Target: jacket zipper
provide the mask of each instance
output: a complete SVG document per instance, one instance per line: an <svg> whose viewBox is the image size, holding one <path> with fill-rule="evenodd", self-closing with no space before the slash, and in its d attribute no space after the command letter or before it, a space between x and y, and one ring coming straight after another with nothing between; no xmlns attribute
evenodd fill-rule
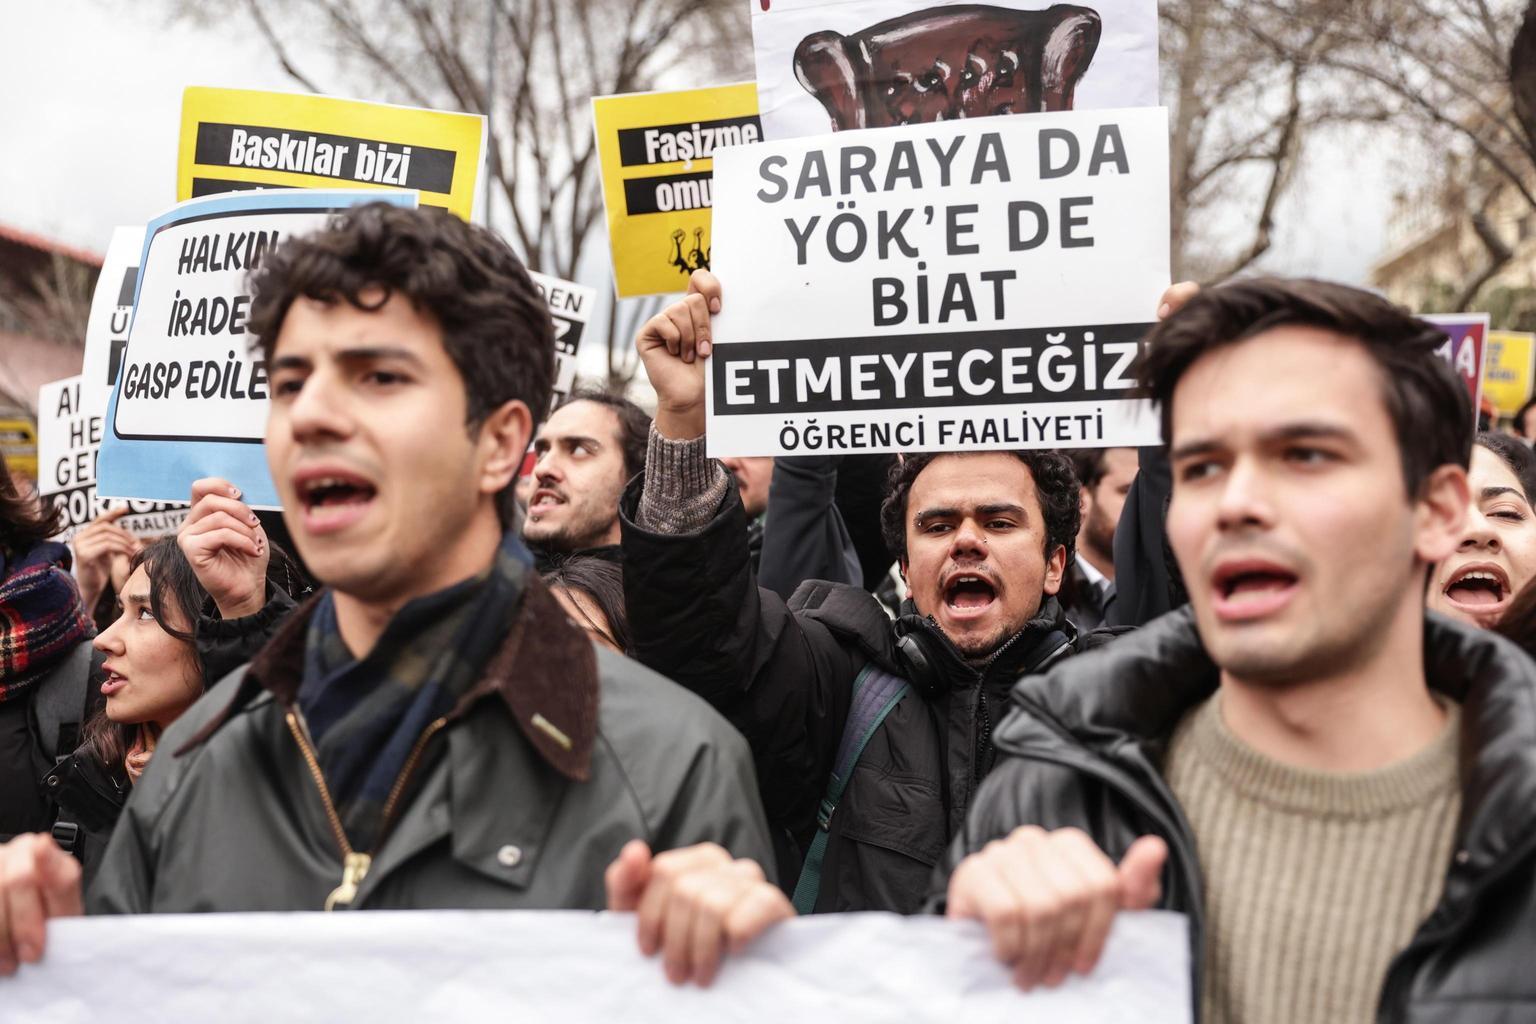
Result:
<svg viewBox="0 0 1536 1024"><path fill-rule="evenodd" d="M1016 633L990 656L977 673L977 690L978 696L975 743L973 754L972 779L972 795L995 759L986 757L990 747L992 727L987 691L988 675L997 660L1024 636L1024 629Z"/></svg>
<svg viewBox="0 0 1536 1024"><path fill-rule="evenodd" d="M979 785L983 777L985 768L991 767L984 764L986 752L990 744L991 732L991 723L985 681L978 689L977 730L972 773L973 788Z"/></svg>
<svg viewBox="0 0 1536 1024"><path fill-rule="evenodd" d="M322 773L305 724L297 711L288 711L286 720L315 782L325 811L343 858L342 882L328 895L323 908L328 913L340 906L349 906L354 902L359 887L369 872L373 855L355 851L350 844ZM429 724L415 743L400 774L393 785L384 806L380 842L393 818L396 805L421 756L426 744L448 722L445 716Z"/></svg>
<svg viewBox="0 0 1536 1024"><path fill-rule="evenodd" d="M1025 636L1028 631L1027 626L1014 634L989 656L979 668L971 668L976 676L978 702L972 718L973 732L972 759L967 797L967 804L996 760L995 754L989 759L985 756L991 747L992 725L987 690L987 675L999 659ZM934 616L930 615L923 620L933 634L949 651L960 665L971 667L940 626ZM1063 651L1070 648L1072 641L1069 635L1063 642L1043 657L1027 671L1031 674L1041 671L1059 659Z"/></svg>
<svg viewBox="0 0 1536 1024"><path fill-rule="evenodd" d="M978 708L979 724L973 757L973 787L978 785L996 761L995 753L989 760L986 755L991 746L992 725L987 690L987 676L993 666L1006 651L1023 637L1025 631L1019 631L988 658L978 673ZM1047 654L1027 670L1027 674L1037 673L1056 661L1070 646L1071 640L1066 640ZM1014 677L1016 682L1023 675Z"/></svg>

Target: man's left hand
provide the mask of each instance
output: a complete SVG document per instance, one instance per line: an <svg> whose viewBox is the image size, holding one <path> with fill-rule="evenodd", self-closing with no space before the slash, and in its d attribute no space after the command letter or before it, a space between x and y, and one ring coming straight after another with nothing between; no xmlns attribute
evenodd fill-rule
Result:
<svg viewBox="0 0 1536 1024"><path fill-rule="evenodd" d="M667 978L676 985L691 981L706 988L717 975L723 952L739 953L775 922L795 917L795 911L782 892L768 881L756 861L734 858L717 844L705 843L653 856L647 844L636 839L627 844L605 873L609 910L637 912L639 949L648 957L662 950Z"/></svg>

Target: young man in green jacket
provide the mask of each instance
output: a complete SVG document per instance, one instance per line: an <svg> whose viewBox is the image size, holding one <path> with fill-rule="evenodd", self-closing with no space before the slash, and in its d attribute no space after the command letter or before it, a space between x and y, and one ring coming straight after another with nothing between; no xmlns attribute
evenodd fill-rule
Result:
<svg viewBox="0 0 1536 1024"><path fill-rule="evenodd" d="M251 327L271 378L266 453L295 545L325 589L294 614L251 664L218 684L168 731L126 807L84 908L105 913L411 908L601 908L604 869L630 839L656 849L710 841L768 863L769 844L745 741L701 701L624 657L596 650L541 583L516 528L512 485L533 429L548 407L553 363L553 328L539 293L504 241L440 212L373 204L339 214L325 231L286 242L256 272ZM45 918L80 910L78 873L46 836L26 836L0 850L0 974L42 954Z"/></svg>

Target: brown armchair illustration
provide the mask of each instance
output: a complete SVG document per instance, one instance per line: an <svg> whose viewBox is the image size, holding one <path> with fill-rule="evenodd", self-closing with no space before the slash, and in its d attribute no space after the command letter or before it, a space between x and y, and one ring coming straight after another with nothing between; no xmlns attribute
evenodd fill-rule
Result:
<svg viewBox="0 0 1536 1024"><path fill-rule="evenodd" d="M1072 109L1074 89L1092 60L1100 37L1101 22L1096 10L1062 3L1034 12L976 4L926 9L893 18L846 36L830 30L809 35L797 46L793 61L798 79L827 110L834 130L885 126L1001 114Z"/></svg>

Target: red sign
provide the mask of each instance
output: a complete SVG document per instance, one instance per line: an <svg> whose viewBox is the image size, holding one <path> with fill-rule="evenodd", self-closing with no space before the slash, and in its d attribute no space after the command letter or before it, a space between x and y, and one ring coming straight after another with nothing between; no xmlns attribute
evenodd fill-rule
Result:
<svg viewBox="0 0 1536 1024"><path fill-rule="evenodd" d="M1466 384L1471 398L1475 419L1480 406L1486 342L1490 321L1489 315L1480 313L1426 315L1421 318L1441 328L1447 335L1447 342L1437 351Z"/></svg>

